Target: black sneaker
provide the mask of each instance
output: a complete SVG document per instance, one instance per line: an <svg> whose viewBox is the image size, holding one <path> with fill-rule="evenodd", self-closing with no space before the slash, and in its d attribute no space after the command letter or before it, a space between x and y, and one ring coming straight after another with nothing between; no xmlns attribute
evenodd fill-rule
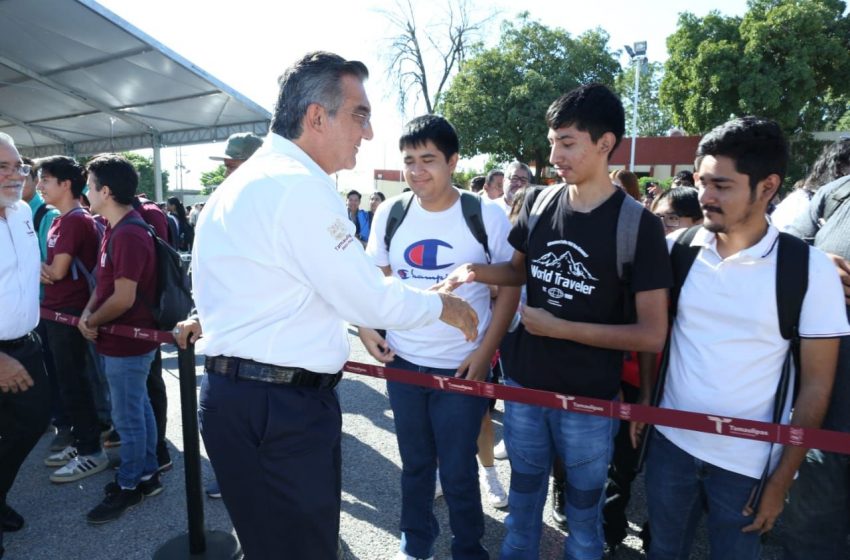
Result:
<svg viewBox="0 0 850 560"><path fill-rule="evenodd" d="M145 497L138 488L131 490L119 488L118 492L108 493L102 502L87 514L87 520L89 524L97 525L106 523L117 519L127 510L139 504Z"/></svg>
<svg viewBox="0 0 850 560"><path fill-rule="evenodd" d="M163 487L159 479L159 473L155 473L150 479L140 481L137 487L144 497L152 497L157 495L163 491ZM111 481L104 486L104 494L108 496L116 494L122 489L116 481Z"/></svg>

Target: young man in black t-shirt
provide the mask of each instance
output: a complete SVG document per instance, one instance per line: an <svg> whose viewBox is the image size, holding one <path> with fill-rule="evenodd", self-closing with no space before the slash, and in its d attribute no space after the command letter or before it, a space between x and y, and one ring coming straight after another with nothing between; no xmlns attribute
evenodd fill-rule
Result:
<svg viewBox="0 0 850 560"><path fill-rule="evenodd" d="M451 275L447 284L471 281L527 287L528 300L522 312L523 327L508 384L578 396L617 399L624 350L658 352L664 344L667 325L667 289L673 283L662 224L649 211L642 211L629 285L624 287L618 274L616 257L618 216L626 195L611 184L608 174L608 160L624 133L624 113L619 99L606 87L593 84L578 88L556 100L546 113L551 147L550 162L567 185L541 213L537 224L529 236L529 214L542 189L531 193L508 239L515 250L512 262L489 265L464 265ZM503 559L537 559L549 470L556 452L566 466L565 511L570 531L565 543L565 558L601 558L603 554L602 509L607 471L619 422L607 418L510 402L506 402L504 433L512 468L507 534L500 553ZM627 320L625 298L634 298L636 320Z"/></svg>

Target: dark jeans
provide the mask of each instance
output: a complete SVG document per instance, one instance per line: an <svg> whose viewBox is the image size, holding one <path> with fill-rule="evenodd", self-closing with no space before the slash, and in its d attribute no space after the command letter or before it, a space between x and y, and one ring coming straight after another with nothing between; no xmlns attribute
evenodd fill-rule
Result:
<svg viewBox="0 0 850 560"><path fill-rule="evenodd" d="M335 560L337 553L341 498L341 413L335 390L296 387L259 381L241 380L208 373L202 381L199 406L201 432L227 508L247 560L276 560L280 558L320 560Z"/></svg>
<svg viewBox="0 0 850 560"><path fill-rule="evenodd" d="M850 456L817 450L810 450L799 471L799 476L789 492L789 501L782 518L782 539L786 560L829 560L850 558L850 548L847 543L850 530Z"/></svg>
<svg viewBox="0 0 850 560"><path fill-rule="evenodd" d="M82 335L77 327L62 323L47 321L45 326L48 334L48 345L52 351L60 392L71 420L72 427L73 443L80 455L91 455L101 452L100 437L100 424L97 414L92 383L91 369L95 367L89 356L88 342Z"/></svg>
<svg viewBox="0 0 850 560"><path fill-rule="evenodd" d="M633 447L629 436L630 422L620 422L619 430L614 440L614 450L611 463L608 468L608 480L606 488L606 500L603 509L603 519L606 542L613 544L622 542L626 537L628 524L626 514L626 510L630 500L632 483L636 476L635 470L639 458L640 450ZM639 395L639 389L622 381L623 403L636 403Z"/></svg>
<svg viewBox="0 0 850 560"><path fill-rule="evenodd" d="M162 374L162 358L161 349L158 347L150 367L150 371L147 380L147 390L152 408L156 425L157 437L156 455L158 461L161 465L170 460L169 452L167 447L166 438L167 408L167 394L165 385Z"/></svg>
<svg viewBox="0 0 850 560"><path fill-rule="evenodd" d="M387 382L387 389L394 416L394 422L402 465L401 483L402 495L400 528L401 532L401 548L406 554L419 558L426 558L433 555L433 546L439 532L439 526L433 511L436 469L439 461L439 472L445 499L449 510L449 520L453 535L451 547L453 560L488 559L489 555L481 543L485 529L479 484L477 454L477 438L488 401L482 398L396 382ZM454 377L457 369L443 369L420 366L397 357L389 366L432 376Z"/></svg>
<svg viewBox="0 0 850 560"><path fill-rule="evenodd" d="M62 401L52 355L50 351L46 327L47 321L42 319L35 330L41 339L43 361L49 385L50 403L50 413L52 422L55 427L67 429L71 428L71 420Z"/></svg>
<svg viewBox="0 0 850 560"><path fill-rule="evenodd" d="M0 509L6 506L6 498L21 465L40 437L44 432L50 419L50 397L49 384L44 368L40 343L35 339L20 348L6 353L20 362L27 371L35 384L27 390L16 393L0 393Z"/></svg>

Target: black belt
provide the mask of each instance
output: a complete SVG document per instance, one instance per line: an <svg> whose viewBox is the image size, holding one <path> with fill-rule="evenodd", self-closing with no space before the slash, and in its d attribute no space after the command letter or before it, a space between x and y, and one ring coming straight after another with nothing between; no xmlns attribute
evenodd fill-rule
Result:
<svg viewBox="0 0 850 560"><path fill-rule="evenodd" d="M21 337L14 339L10 340L0 341L0 351L7 352L16 350L21 348L25 345L32 340L32 333L28 333Z"/></svg>
<svg viewBox="0 0 850 560"><path fill-rule="evenodd" d="M305 369L272 365L235 357L217 356L205 358L205 368L208 373L229 377L302 387L323 388L334 388L342 378L342 371L335 374L324 374L312 372Z"/></svg>

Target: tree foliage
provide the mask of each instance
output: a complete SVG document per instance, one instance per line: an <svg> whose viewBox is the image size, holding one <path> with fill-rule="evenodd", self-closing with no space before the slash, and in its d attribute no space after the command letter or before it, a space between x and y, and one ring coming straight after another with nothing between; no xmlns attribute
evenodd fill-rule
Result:
<svg viewBox="0 0 850 560"><path fill-rule="evenodd" d="M663 64L656 62L642 62L639 84L638 109L638 136L664 136L673 125L672 116L667 108L661 105L659 99L659 91L664 72ZM632 136L631 128L634 94L635 64L631 64L622 71L616 78L615 87L622 100L625 109L627 128L627 135Z"/></svg>
<svg viewBox="0 0 850 560"><path fill-rule="evenodd" d="M702 18L686 12L680 15L677 30L667 41L669 55L660 92L661 104L672 113L674 122L690 133L703 133L735 115L756 114L774 119L789 133L801 130L820 130L833 127L847 110L850 97L850 17L844 14L847 5L841 0L750 0L748 12L742 17L725 17L714 11Z"/></svg>
<svg viewBox="0 0 850 560"><path fill-rule="evenodd" d="M398 34L390 38L387 53L389 58L388 71L391 82L397 87L399 108L404 113L409 103L415 104L418 99L425 103L426 113L432 113L438 108L444 91L455 72L461 68L468 50L476 40L482 28L490 18L474 20L467 0L448 0L444 21L423 23L418 18L412 0L396 0L394 10L381 12Z"/></svg>
<svg viewBox="0 0 850 560"><path fill-rule="evenodd" d="M200 180L202 186L201 193L203 195L209 195L225 180L226 167L222 164L213 170L204 172L201 173Z"/></svg>
<svg viewBox="0 0 850 560"><path fill-rule="evenodd" d="M443 99L442 111L458 131L461 144L461 155L465 157L486 153L501 161L519 160L528 163L537 162L537 179L548 158L547 126L545 120L546 108L559 96L582 84L598 82L612 86L619 66L608 46L608 35L602 30L589 31L575 38L562 29L549 27L531 20L525 12L516 21L503 23L500 42L495 48L478 51L467 60L452 82Z"/></svg>
<svg viewBox="0 0 850 560"><path fill-rule="evenodd" d="M137 193L144 194L149 200L155 200L154 166L152 157L147 157L134 152L124 152L121 155L128 159L133 165L139 174L139 183ZM162 192L165 193L168 189L168 181L169 175L167 170L161 170L162 184Z"/></svg>

